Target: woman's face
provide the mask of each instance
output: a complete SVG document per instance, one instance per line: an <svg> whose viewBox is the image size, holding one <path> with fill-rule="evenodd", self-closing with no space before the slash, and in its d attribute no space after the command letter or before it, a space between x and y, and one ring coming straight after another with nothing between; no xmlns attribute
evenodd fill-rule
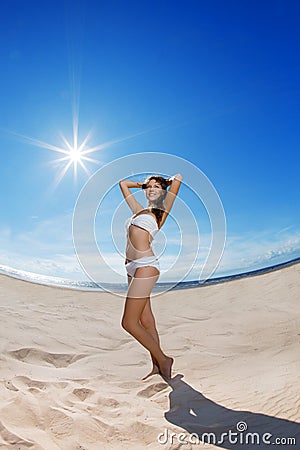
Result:
<svg viewBox="0 0 300 450"><path fill-rule="evenodd" d="M157 181L155 179L151 179L147 184L147 188L145 190L146 197L149 202L154 202L158 200L161 196L163 194L163 190L161 184Z"/></svg>

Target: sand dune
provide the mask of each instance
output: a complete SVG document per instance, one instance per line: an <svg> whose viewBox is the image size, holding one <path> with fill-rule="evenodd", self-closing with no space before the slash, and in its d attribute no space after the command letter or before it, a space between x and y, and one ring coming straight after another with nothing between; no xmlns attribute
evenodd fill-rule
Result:
<svg viewBox="0 0 300 450"><path fill-rule="evenodd" d="M120 321L123 305L123 298L105 293L81 292L33 284L1 275L0 294L1 328L0 335L0 448L62 450L138 449L217 448L241 449L271 448L260 440L261 445L233 443L228 439L221 442L221 432L236 431L237 422L249 428L239 435L239 439L249 432L273 434L271 440L277 437L296 437L297 445L276 445L276 448L300 448L300 394L299 387L300 359L300 263L270 273L210 286L166 293L153 299L153 305L164 351L175 357L174 378L168 384L158 374L144 381L140 380L150 367L147 352L120 328ZM195 445L190 442L194 432L200 437L209 432L214 432L219 442Z"/></svg>

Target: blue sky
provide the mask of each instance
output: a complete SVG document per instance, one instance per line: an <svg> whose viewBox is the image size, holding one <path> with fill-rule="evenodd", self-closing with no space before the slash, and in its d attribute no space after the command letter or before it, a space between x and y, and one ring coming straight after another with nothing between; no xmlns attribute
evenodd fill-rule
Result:
<svg viewBox="0 0 300 450"><path fill-rule="evenodd" d="M90 175L117 158L140 152L168 153L185 159L197 166L210 180L221 198L227 220L227 238L223 257L215 275L241 272L278 263L300 256L299 164L300 68L300 32L299 27L300 5L297 1L155 1L10 1L3 5L0 48L2 67L0 75L1 102L0 107L1 188L0 247L0 265L49 275L80 279L85 278L75 258L72 240L72 216L77 197L89 177L83 170L79 170L76 180L71 166L56 188L53 183L66 163L52 163L62 155L38 145L37 140L62 148L61 132L71 143L74 118L78 117L78 139L81 143L90 132L87 148L107 144L89 156L97 160L99 164L87 163ZM187 190L182 195L197 218L204 245L208 245L209 230L204 222L205 211ZM124 264L112 246L104 249L117 266ZM112 193L114 204L123 201L116 188ZM158 167L157 171L168 174L168 167ZM201 260L190 277L196 277ZM103 214L109 222L109 212L104 210Z"/></svg>

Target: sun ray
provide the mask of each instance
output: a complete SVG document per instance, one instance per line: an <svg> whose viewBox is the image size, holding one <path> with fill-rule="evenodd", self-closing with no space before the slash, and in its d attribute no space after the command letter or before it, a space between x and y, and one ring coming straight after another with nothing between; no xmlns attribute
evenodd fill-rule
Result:
<svg viewBox="0 0 300 450"><path fill-rule="evenodd" d="M81 160L84 160L92 162L96 164L100 164L101 162L98 160L91 158L83 156L82 158L81 156Z"/></svg>
<svg viewBox="0 0 300 450"><path fill-rule="evenodd" d="M9 132L18 138L35 146L41 148L43 148L58 152L63 153L67 155L68 153L68 151L59 147L45 142L28 136L14 132Z"/></svg>
<svg viewBox="0 0 300 450"><path fill-rule="evenodd" d="M72 161L69 161L61 170L56 177L52 185L50 190L52 190L54 191L58 186L67 172L71 165L72 165Z"/></svg>
<svg viewBox="0 0 300 450"><path fill-rule="evenodd" d="M53 160L48 163L49 164L53 165L57 165L57 164L65 161L69 161L70 157L69 159L69 156L65 156L67 157L58 158Z"/></svg>
<svg viewBox="0 0 300 450"><path fill-rule="evenodd" d="M89 147L88 144L91 138L92 132L91 129L81 142L78 137L79 123L79 114L78 102L74 101L73 106L73 123L72 138L68 139L62 132L58 133L61 140L61 145L54 145L35 138L7 130L3 130L23 141L37 147L46 149L64 155L48 163L54 166L63 165L63 166L55 178L51 186L52 186L55 190L73 164L73 168L74 178L76 182L80 167L89 177L90 173L85 162L100 165L102 162L87 155L106 149L112 145L127 141L139 136L144 135L161 127L154 127L135 133L122 137L109 140L100 144ZM73 95L73 100L76 98Z"/></svg>
<svg viewBox="0 0 300 450"><path fill-rule="evenodd" d="M82 149L83 151L83 149L87 144L90 139L91 135L91 130L80 145L78 149L83 155Z"/></svg>
<svg viewBox="0 0 300 450"><path fill-rule="evenodd" d="M98 145L87 149L83 151L82 150L82 155L85 155L96 151L103 150L115 144L121 143L134 138L140 136L144 135L150 132L158 129L162 127L153 127L124 137L113 139L104 143Z"/></svg>
<svg viewBox="0 0 300 450"><path fill-rule="evenodd" d="M89 177L90 173L82 160L79 160L79 163L85 172Z"/></svg>
<svg viewBox="0 0 300 450"><path fill-rule="evenodd" d="M70 151L72 150L72 146L71 145L62 133L60 133L60 136L64 143Z"/></svg>
<svg viewBox="0 0 300 450"><path fill-rule="evenodd" d="M74 180L76 183L77 179L77 161L73 161L74 175Z"/></svg>

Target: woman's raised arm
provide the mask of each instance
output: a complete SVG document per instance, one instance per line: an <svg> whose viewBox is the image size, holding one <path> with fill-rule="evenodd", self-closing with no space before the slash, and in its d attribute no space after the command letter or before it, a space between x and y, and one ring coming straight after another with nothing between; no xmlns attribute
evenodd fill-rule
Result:
<svg viewBox="0 0 300 450"><path fill-rule="evenodd" d="M169 179L170 187L165 198L164 203L164 210L161 221L161 225L159 226L162 226L166 219L169 213L170 212L176 197L180 188L182 179L182 175L180 174L176 174L176 175L170 178Z"/></svg>
<svg viewBox="0 0 300 450"><path fill-rule="evenodd" d="M120 188L125 199L128 205L134 214L138 213L139 211L143 210L143 206L136 200L133 194L130 189L133 188L142 188L143 183L138 182L130 180L121 180L119 183Z"/></svg>

